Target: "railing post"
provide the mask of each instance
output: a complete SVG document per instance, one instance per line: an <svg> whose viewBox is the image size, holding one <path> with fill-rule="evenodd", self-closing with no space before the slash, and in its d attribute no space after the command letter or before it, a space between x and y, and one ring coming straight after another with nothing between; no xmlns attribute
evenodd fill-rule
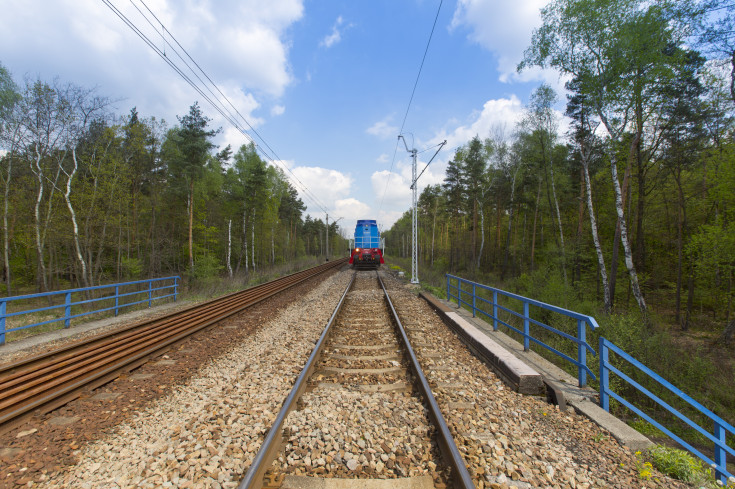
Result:
<svg viewBox="0 0 735 489"><path fill-rule="evenodd" d="M6 307L7 301L0 300L0 346L5 344L6 320Z"/></svg>
<svg viewBox="0 0 735 489"><path fill-rule="evenodd" d="M609 358L609 350L605 338L601 336L599 340L600 370L599 372L600 376L600 405L604 410L609 412L609 396L608 392L609 388L609 372L608 368Z"/></svg>
<svg viewBox="0 0 735 489"><path fill-rule="evenodd" d="M493 290L493 329L494 331L498 331L498 304L497 306L498 300L498 295L496 290Z"/></svg>
<svg viewBox="0 0 735 489"><path fill-rule="evenodd" d="M70 327L71 305L71 292L67 292L65 295L65 313L64 328L68 328Z"/></svg>
<svg viewBox="0 0 735 489"><path fill-rule="evenodd" d="M174 302L178 301L177 300L178 286L178 276L175 276L174 279Z"/></svg>
<svg viewBox="0 0 735 489"><path fill-rule="evenodd" d="M148 306L150 309L152 302L152 280L149 280L148 283L149 287L148 288Z"/></svg>
<svg viewBox="0 0 735 489"><path fill-rule="evenodd" d="M473 282L472 287L472 303L473 317L476 317L476 286Z"/></svg>
<svg viewBox="0 0 735 489"><path fill-rule="evenodd" d="M719 470L720 467L726 468L726 460L727 454L724 448L716 444L715 446L714 459L716 465L715 472L715 478L720 480L724 485L727 481L727 477L723 471ZM715 420L714 423L714 437L718 439L724 447L726 444L726 429Z"/></svg>
<svg viewBox="0 0 735 489"><path fill-rule="evenodd" d="M462 279L458 278L458 286L457 284L458 293L457 298L458 296L458 308L461 309L462 307L462 302L461 295L462 291L461 286Z"/></svg>
<svg viewBox="0 0 735 489"><path fill-rule="evenodd" d="M586 375L586 371L584 367L586 367L586 333L585 320L579 318L577 322L578 356L578 383L579 387L585 387L587 382Z"/></svg>
<svg viewBox="0 0 735 489"><path fill-rule="evenodd" d="M115 317L119 316L118 315L119 309L119 286L115 286Z"/></svg>
<svg viewBox="0 0 735 489"><path fill-rule="evenodd" d="M447 280L446 284L447 296L447 301L451 302L450 287L450 278L448 274L446 274L446 278Z"/></svg>
<svg viewBox="0 0 735 489"><path fill-rule="evenodd" d="M525 300L523 304L524 324L524 351L530 351L530 334L529 307L529 303Z"/></svg>

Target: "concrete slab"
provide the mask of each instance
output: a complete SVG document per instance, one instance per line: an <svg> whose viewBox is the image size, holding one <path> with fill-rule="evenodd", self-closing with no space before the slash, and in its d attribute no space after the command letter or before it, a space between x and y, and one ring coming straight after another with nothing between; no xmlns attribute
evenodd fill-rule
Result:
<svg viewBox="0 0 735 489"><path fill-rule="evenodd" d="M584 415L610 433L621 444L635 451L655 445L650 440L614 416L600 408L598 402L599 397L597 392L587 387L580 388L576 378L539 355L533 351L523 351L523 345L507 335L499 331L493 331L492 326L479 318L473 317L471 313L458 307L454 304L422 292L422 296L437 310L451 311L473 325L485 335L513 356L541 374L544 382L551 385L554 391L554 396L562 396L565 403L579 413Z"/></svg>
<svg viewBox="0 0 735 489"><path fill-rule="evenodd" d="M411 385L404 382L399 382L387 384L349 384L349 386L343 385L345 384L320 382L316 386L321 389L329 389L336 390L354 388L362 392L374 393L377 392L405 391L410 389Z"/></svg>
<svg viewBox="0 0 735 489"><path fill-rule="evenodd" d="M98 393L91 397L92 400L112 400L122 395L121 393L100 392L102 393Z"/></svg>
<svg viewBox="0 0 735 489"><path fill-rule="evenodd" d="M362 374L366 375L371 374L381 375L379 374L395 373L402 372L404 369L400 367L378 368L369 369L365 368L345 368L329 367L325 367L321 370L324 372L340 374Z"/></svg>
<svg viewBox="0 0 735 489"><path fill-rule="evenodd" d="M616 417L604 410L597 403L582 399L570 402L577 412L582 414L609 432L620 444L628 447L633 450L642 450L653 446L655 444L642 434L632 428Z"/></svg>
<svg viewBox="0 0 735 489"><path fill-rule="evenodd" d="M374 350L395 349L395 344L370 345L356 345L335 344L330 347L334 349L355 350Z"/></svg>
<svg viewBox="0 0 735 489"><path fill-rule="evenodd" d="M481 358L515 390L520 393L531 395L545 395L545 388L541 374L514 356L464 317L455 311L448 310L448 306L440 303L438 299L423 292L419 295L425 299L452 328L475 354Z"/></svg>
<svg viewBox="0 0 735 489"><path fill-rule="evenodd" d="M48 419L48 423L57 426L65 426L70 425L78 421L79 421L80 417L74 416L70 417L59 416Z"/></svg>
<svg viewBox="0 0 735 489"><path fill-rule="evenodd" d="M13 458L25 452L19 448L8 447L4 447L0 449L0 459L8 460Z"/></svg>
<svg viewBox="0 0 735 489"><path fill-rule="evenodd" d="M289 475L284 478L282 485L282 489L434 489L433 480L431 476L419 476L406 478L390 479L354 479L322 478L302 476L293 476Z"/></svg>
<svg viewBox="0 0 735 489"><path fill-rule="evenodd" d="M166 360L160 360L154 363L154 365L163 366L175 365L177 362L176 360L172 360L168 359Z"/></svg>
<svg viewBox="0 0 735 489"><path fill-rule="evenodd" d="M331 358L352 361L366 361L389 360L393 360L400 361L401 357L394 353L381 355L363 356L355 356L334 354L329 357Z"/></svg>
<svg viewBox="0 0 735 489"><path fill-rule="evenodd" d="M135 380L145 380L154 377L154 374L144 374L140 373L138 374L134 374L130 376L130 379Z"/></svg>

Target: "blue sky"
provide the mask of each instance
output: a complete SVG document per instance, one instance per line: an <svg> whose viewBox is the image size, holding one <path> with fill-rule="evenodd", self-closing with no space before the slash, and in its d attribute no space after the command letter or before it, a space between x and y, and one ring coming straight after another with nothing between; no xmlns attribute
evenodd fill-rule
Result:
<svg viewBox="0 0 735 489"><path fill-rule="evenodd" d="M223 0L219 1L109 0L158 44L163 47L160 24L155 31L135 9L149 7L255 128L297 178L297 190L304 184L329 211L331 221L342 216L340 224L350 235L356 219L375 218L386 229L410 206L410 159L401 144L394 156L396 141L440 0L373 0L369 1L293 0ZM419 151L447 139L449 143L421 179L418 187L440 182L453 149L476 135L487 137L493 126L504 124L510 132L532 91L544 80L559 90L563 84L554 73L536 70L518 75L513 71L540 20L539 11L545 1L445 0L404 129ZM142 116L155 115L173 125L196 99L216 126L224 128L216 143L236 147L247 140L231 126L148 47L100 0L4 0L0 22L0 61L20 83L26 76L98 87L98 93L117 99L116 110L123 115L135 105ZM324 219L324 214L313 200L303 195L309 214ZM434 151L421 154L420 158L428 159Z"/></svg>

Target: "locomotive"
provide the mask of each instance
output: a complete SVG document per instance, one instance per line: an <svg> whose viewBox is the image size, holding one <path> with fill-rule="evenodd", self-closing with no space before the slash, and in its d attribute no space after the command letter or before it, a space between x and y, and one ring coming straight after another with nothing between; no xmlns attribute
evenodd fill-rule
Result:
<svg viewBox="0 0 735 489"><path fill-rule="evenodd" d="M384 245L384 239L381 239L376 220L358 220L356 225L354 237L351 248L351 255L349 261L353 268L368 269L377 269L380 265L384 263L383 255Z"/></svg>

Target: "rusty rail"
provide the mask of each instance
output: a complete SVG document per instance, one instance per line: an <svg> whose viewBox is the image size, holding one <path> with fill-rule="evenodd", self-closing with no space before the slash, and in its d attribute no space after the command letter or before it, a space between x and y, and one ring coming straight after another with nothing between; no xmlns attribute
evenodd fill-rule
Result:
<svg viewBox="0 0 735 489"><path fill-rule="evenodd" d="M286 276L273 281L193 306L160 318L146 321L124 329L104 334L33 357L9 364L0 366L0 432L11 428L38 409L48 412L80 396L83 391L95 388L114 379L121 373L135 368L171 345L193 334L295 285L326 271L343 265L348 259L341 259Z"/></svg>

